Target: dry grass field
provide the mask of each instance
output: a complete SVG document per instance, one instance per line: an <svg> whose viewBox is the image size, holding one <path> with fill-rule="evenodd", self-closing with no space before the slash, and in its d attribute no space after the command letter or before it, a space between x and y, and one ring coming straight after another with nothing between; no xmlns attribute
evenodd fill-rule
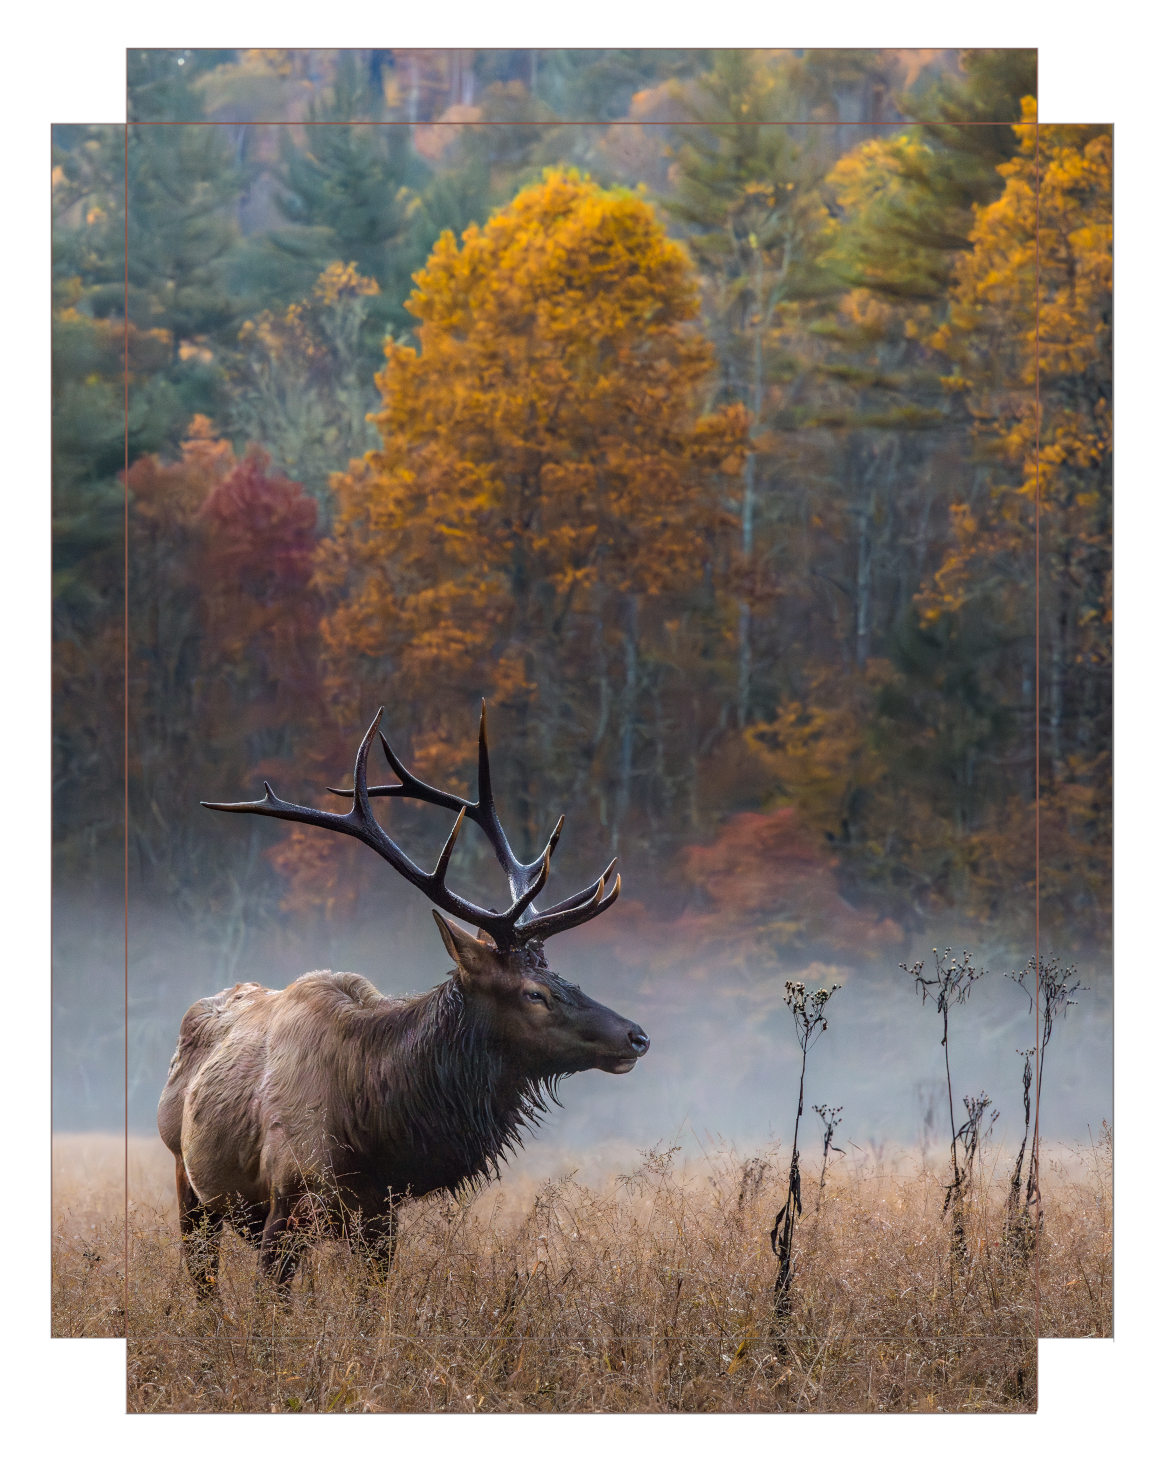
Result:
<svg viewBox="0 0 1162 1462"><path fill-rule="evenodd" d="M1007 1412L1036 1409L1033 1268L1007 1253L1002 1234L1009 1159L993 1152L967 1206L968 1257L952 1261L940 1170L903 1156L893 1165L839 1163L820 1200L817 1174L805 1168L790 1316L775 1321L771 1296L776 1267L767 1232L786 1193L786 1161L776 1148L748 1160L720 1151L679 1167L677 1151L639 1155L634 1171L586 1185L566 1176L541 1184L508 1180L463 1201L430 1199L405 1209L397 1262L383 1288L365 1286L362 1267L338 1241L323 1242L309 1255L286 1298L257 1283L255 1252L228 1235L217 1300L199 1310L180 1258L170 1160L159 1142L130 1141L128 1286L125 1282L124 1145L116 1138L62 1137L55 1143L53 1334L128 1336L128 1408L134 1412L918 1411ZM1041 1249L1041 1335L1102 1337L1111 1333L1110 1139L1108 1132L1084 1149L1044 1153L1046 1219Z"/></svg>

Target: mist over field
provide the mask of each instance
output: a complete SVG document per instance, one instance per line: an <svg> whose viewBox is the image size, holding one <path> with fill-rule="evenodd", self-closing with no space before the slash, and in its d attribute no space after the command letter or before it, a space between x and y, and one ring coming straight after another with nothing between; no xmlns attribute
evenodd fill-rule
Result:
<svg viewBox="0 0 1162 1462"><path fill-rule="evenodd" d="M613 1162L663 1141L679 1140L687 1156L724 1140L743 1152L792 1135L800 1058L789 1013L782 1001L784 978L801 978L810 986L843 984L829 1008L829 1027L810 1052L800 1146L812 1155L820 1137L812 1105L843 1106L837 1140L853 1162L891 1147L915 1147L925 1139L924 1114L933 1111L929 1140L936 1161L946 1153L948 1118L939 1018L894 960L847 962L843 954L817 947L797 970L787 967L762 979L691 962L679 949L661 969L657 949L618 943L615 910L607 943L566 933L546 946L551 966L592 996L645 1026L652 1048L631 1074L579 1073L561 1085L563 1108L553 1110L510 1167L536 1174L573 1156ZM312 968L352 969L367 976L384 994L420 993L446 978L448 960L423 899L406 891L384 897L382 913L345 926L254 935L231 975L213 948L177 919L137 909L130 920L128 1131L149 1136L182 1016L190 1003L242 979L280 988ZM117 1130L125 1108L123 910L110 904L76 910L62 897L56 911L54 1130ZM1026 953L981 945L980 961L991 971L949 1020L953 1086L960 1121L962 1097L987 1092L1000 1113L993 1138L1015 1148L1023 1125L1020 1050L1034 1044L1028 1001L1004 972L1026 963ZM1087 990L1054 1030L1046 1061L1040 1128L1046 1140L1078 1140L1112 1117L1112 975L1103 958L1073 957Z"/></svg>

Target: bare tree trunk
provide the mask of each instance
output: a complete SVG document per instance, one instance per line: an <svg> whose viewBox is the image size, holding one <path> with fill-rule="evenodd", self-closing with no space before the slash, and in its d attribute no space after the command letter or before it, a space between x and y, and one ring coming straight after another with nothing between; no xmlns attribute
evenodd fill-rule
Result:
<svg viewBox="0 0 1162 1462"><path fill-rule="evenodd" d="M871 630L872 566L872 553L871 530L875 511L876 489L872 486L859 516L859 536L856 605L856 663L861 670L865 668L868 660Z"/></svg>
<svg viewBox="0 0 1162 1462"><path fill-rule="evenodd" d="M533 654L526 648L523 663L525 686L520 695L516 743L520 750L515 791L515 810L524 846L519 856L523 859L532 858L535 839L534 813L536 798L534 794L535 766L536 762L533 743L533 719L531 702L536 684L536 664Z"/></svg>
<svg viewBox="0 0 1162 1462"><path fill-rule="evenodd" d="M604 618L598 613L596 624L595 643L598 661L598 716L594 736L595 754L605 734L609 723L611 704L611 691L604 637Z"/></svg>
<svg viewBox="0 0 1162 1462"><path fill-rule="evenodd" d="M1063 607L1050 618L1050 637L1051 643L1049 701L1049 748L1054 781L1062 781L1064 773L1063 748L1063 732L1067 624L1067 612Z"/></svg>
<svg viewBox="0 0 1162 1462"><path fill-rule="evenodd" d="M757 454L752 452L747 455L745 468L741 523L742 527L742 549L744 558L749 561L753 547L753 525L756 488Z"/></svg>

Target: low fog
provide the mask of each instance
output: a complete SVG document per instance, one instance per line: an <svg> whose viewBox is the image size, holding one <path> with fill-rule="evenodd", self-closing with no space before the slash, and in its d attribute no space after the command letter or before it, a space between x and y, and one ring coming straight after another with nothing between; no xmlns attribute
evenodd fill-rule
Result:
<svg viewBox="0 0 1162 1462"><path fill-rule="evenodd" d="M583 1072L561 1084L562 1108L553 1110L513 1165L534 1174L564 1162L621 1161L638 1149L678 1140L686 1153L725 1143L745 1153L775 1138L789 1141L794 1120L800 1058L790 1013L782 1002L783 979L842 985L829 1007L829 1027L809 1053L800 1147L810 1155L822 1131L811 1106L843 1107L836 1140L855 1157L929 1142L934 1152L948 1145L948 1118L940 1017L897 966L898 952L878 962L853 962L823 948L764 977L662 957L655 948L625 946L610 913L603 943L582 931L565 932L546 945L551 966L599 1000L644 1025L652 1040L650 1052L628 1076ZM128 1062L125 1058L123 909L58 897L54 917L54 1130L118 1130L126 1118L131 1134L155 1135L154 1115L182 1015L192 1001L244 979L280 988L308 969L357 969L386 994L423 992L447 977L448 961L424 899L407 889L393 892L374 917L301 929L291 923L236 933L233 949L223 949L213 926L130 903ZM991 972L950 1015L950 1053L958 1122L964 1114L960 1099L987 1091L999 1113L993 1140L1016 1147L1023 1127L1020 1056L1035 1040L1028 1000L1004 972L1024 965L1031 952L992 947L982 937L978 960ZM1112 1116L1112 979L1107 958L1072 957L1088 990L1055 1026L1047 1057L1040 1126L1047 1141L1082 1139ZM931 960L930 944L906 956Z"/></svg>

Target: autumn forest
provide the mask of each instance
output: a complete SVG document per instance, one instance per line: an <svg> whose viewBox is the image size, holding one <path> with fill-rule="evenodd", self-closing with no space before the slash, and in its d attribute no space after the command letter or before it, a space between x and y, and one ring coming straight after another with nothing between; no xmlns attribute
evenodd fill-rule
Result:
<svg viewBox="0 0 1162 1462"><path fill-rule="evenodd" d="M616 854L626 882L617 930L657 942L664 929L705 964L780 983L824 946L834 961L894 965L912 949L982 929L1018 948L1032 936L1039 808L1041 936L1061 952L1108 949L1111 917L1112 137L1107 126L1037 126L1035 52L609 52L129 52L129 124L54 130L54 845L58 909L121 902L125 790L131 898L174 911L220 975L219 989L262 942L383 920L385 868L362 847L294 824L212 817L198 802L260 797L264 778L287 799L340 810L358 740L381 704L393 749L425 781L474 797L479 701L487 700L497 798L519 857L535 855L561 812L567 820L553 876L578 889ZM431 811L394 802L384 824L427 867L448 830ZM466 839L453 866L474 897L499 892L485 846ZM65 985L57 996L62 1039L75 1018Z"/></svg>

